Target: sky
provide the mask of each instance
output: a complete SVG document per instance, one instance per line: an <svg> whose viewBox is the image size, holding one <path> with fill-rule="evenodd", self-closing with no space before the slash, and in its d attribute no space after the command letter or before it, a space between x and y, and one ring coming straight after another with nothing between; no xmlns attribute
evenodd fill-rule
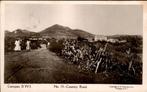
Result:
<svg viewBox="0 0 147 92"><path fill-rule="evenodd" d="M138 35L142 35L143 33L143 13L142 6L138 5L101 5L89 4L85 5L79 4L66 4L62 5L56 4L49 4L51 5L45 4L6 4L5 9L5 30L13 31L19 28L20 29L24 29L32 31L37 32L41 31L55 24L64 25L62 26L67 26L73 29L81 29L90 33L98 35L112 35L121 34Z"/></svg>

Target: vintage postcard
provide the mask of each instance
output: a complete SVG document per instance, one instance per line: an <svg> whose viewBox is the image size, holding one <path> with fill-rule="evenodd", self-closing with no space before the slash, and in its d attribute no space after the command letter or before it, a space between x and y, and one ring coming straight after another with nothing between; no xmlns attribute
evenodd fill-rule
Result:
<svg viewBox="0 0 147 92"><path fill-rule="evenodd" d="M91 91L96 92L100 91L104 92L108 91L112 92L116 91L130 92L134 91L147 92L146 67L147 66L146 59L147 49L146 51L147 29L147 2L139 1L100 1L102 2L94 1L39 1L41 2L33 1L1 1L1 32L0 30L1 38L0 58L1 63L1 92L24 92L28 91L41 92L70 92L68 91L89 92Z"/></svg>

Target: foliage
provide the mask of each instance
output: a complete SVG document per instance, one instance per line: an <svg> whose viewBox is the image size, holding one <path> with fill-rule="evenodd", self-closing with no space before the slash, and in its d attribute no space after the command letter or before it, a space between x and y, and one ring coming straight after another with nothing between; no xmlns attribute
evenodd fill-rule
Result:
<svg viewBox="0 0 147 92"><path fill-rule="evenodd" d="M63 48L64 48L63 41L65 40L61 40L57 41L56 39L52 39L50 42L49 50L50 50L59 54L60 54Z"/></svg>
<svg viewBox="0 0 147 92"><path fill-rule="evenodd" d="M12 51L14 50L15 44L14 45L15 41L15 38L11 37L5 37L4 41L5 40L4 42L5 46L4 45L5 49L5 52Z"/></svg>
<svg viewBox="0 0 147 92"><path fill-rule="evenodd" d="M100 58L102 58L102 60L99 66L98 72L101 73L111 74L109 73L113 72L116 77L117 74L119 81L116 80L115 83L141 83L142 81L142 77L141 79L142 73L142 40L140 37L128 36L126 37L121 37L118 39L124 40L124 39L128 41L124 43L118 43L120 42L113 43L105 41L90 42L81 40L67 40L69 44L70 45L75 47L75 51L76 50L80 49L82 52L83 48L87 51L85 52L87 53L83 52L84 58L82 59L76 56L78 52L75 53L71 50L64 49L64 47L69 45L65 45L62 43L66 42L63 40L56 40L52 41L50 46L50 50L62 56L65 60L74 64L76 64L81 68L81 70L89 72L95 72L97 64L97 62L100 62ZM99 53L100 48L104 48L107 42L107 47L105 51L104 51L102 55L100 51ZM65 54L67 53L65 52L70 53L68 52L73 52L72 55ZM128 52L130 48L130 54L127 53L127 50ZM99 54L99 56L97 59L96 54ZM75 62L75 58L79 58L76 61L76 63ZM131 70L129 69L129 65L131 65ZM63 52L65 53L61 53L63 50L65 51ZM132 63L132 64L130 63L131 61ZM88 53L87 55L85 54ZM129 80L131 81L128 81Z"/></svg>

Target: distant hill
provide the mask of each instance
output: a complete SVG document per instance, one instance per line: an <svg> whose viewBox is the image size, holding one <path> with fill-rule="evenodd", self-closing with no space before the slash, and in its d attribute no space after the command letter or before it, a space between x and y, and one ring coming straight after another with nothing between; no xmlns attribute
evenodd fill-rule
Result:
<svg viewBox="0 0 147 92"><path fill-rule="evenodd" d="M92 34L79 29L71 29L71 28L56 24L43 30L39 32L33 32L26 30L18 29L12 32L8 31L5 31L5 36L8 37L39 37L50 38L54 38L58 39L63 38L75 38L80 37L89 39L94 38L94 35Z"/></svg>
<svg viewBox="0 0 147 92"><path fill-rule="evenodd" d="M68 27L63 26L56 24L52 26L47 28L44 30L40 32L39 32L41 36L45 36L50 38L54 37L52 38L58 38L56 39L63 38L77 38L78 36L86 38L90 38L94 37L94 35L79 29L72 29Z"/></svg>
<svg viewBox="0 0 147 92"><path fill-rule="evenodd" d="M9 37L13 36L12 32L11 32L7 30L5 31L5 35L6 37L11 36Z"/></svg>
<svg viewBox="0 0 147 92"><path fill-rule="evenodd" d="M5 31L5 36L8 37L29 37L37 33L26 30L18 29L12 32L8 31Z"/></svg>

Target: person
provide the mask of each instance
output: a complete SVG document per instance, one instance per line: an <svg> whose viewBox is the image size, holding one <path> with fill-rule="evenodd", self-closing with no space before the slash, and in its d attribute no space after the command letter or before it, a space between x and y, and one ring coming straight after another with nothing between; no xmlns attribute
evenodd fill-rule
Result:
<svg viewBox="0 0 147 92"><path fill-rule="evenodd" d="M48 42L47 44L49 47L50 43L50 42Z"/></svg>
<svg viewBox="0 0 147 92"><path fill-rule="evenodd" d="M47 41L46 49L47 48L49 48L50 44L51 43Z"/></svg>
<svg viewBox="0 0 147 92"><path fill-rule="evenodd" d="M20 40L17 39L15 42L15 46L14 51L21 51Z"/></svg>
<svg viewBox="0 0 147 92"><path fill-rule="evenodd" d="M27 47L26 45L26 50L30 50L30 41L28 39L26 43Z"/></svg>

